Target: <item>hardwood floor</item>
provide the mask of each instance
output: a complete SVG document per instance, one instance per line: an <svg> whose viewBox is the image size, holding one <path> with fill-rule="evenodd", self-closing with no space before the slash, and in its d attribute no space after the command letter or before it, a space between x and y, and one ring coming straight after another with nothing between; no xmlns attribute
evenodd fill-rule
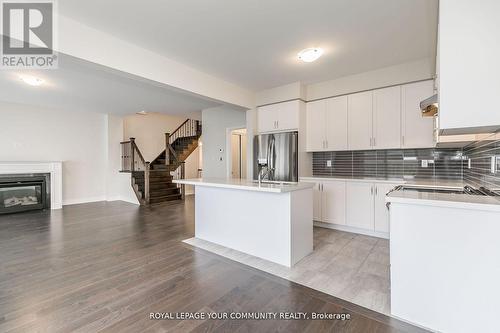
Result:
<svg viewBox="0 0 500 333"><path fill-rule="evenodd" d="M269 331L298 332L421 332L422 330L361 307L185 244L180 241L194 235L194 198L188 197L186 201L145 208L121 202L105 202L67 206L63 210L39 213L35 212L0 217L0 332L163 332L167 331L188 332L265 332ZM351 315L351 320L151 320L149 315L154 312L316 312L345 313Z"/></svg>

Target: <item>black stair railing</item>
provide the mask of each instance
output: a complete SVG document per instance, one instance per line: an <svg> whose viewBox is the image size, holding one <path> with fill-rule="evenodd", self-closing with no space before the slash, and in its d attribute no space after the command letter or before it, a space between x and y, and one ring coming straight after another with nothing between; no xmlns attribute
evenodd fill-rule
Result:
<svg viewBox="0 0 500 333"><path fill-rule="evenodd" d="M201 121L192 119L186 119L176 130L171 133L165 133L166 152L165 155L165 164L168 165L174 162L183 162L179 160L177 151L175 149L175 145L181 146L187 143L194 137L199 138L201 135L202 126L201 128ZM175 161L172 161L171 156L172 156Z"/></svg>

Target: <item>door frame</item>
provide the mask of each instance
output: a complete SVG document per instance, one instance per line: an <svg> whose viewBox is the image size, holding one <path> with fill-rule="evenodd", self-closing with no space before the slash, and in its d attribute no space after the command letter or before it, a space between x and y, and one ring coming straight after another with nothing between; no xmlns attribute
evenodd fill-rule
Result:
<svg viewBox="0 0 500 333"><path fill-rule="evenodd" d="M247 141L248 139L248 130L246 126L238 126L234 127L230 127L226 128L226 152L225 156L226 160L226 177L228 178L232 178L232 147L231 143L232 133L235 130L240 130L245 129L247 132ZM247 156L248 154L248 148L247 150ZM248 159L248 156L245 158ZM248 173L247 176L248 178Z"/></svg>

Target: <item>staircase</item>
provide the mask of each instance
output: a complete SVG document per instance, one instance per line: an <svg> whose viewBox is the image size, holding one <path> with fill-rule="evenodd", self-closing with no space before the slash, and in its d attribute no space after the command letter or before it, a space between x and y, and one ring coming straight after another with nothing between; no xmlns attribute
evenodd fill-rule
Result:
<svg viewBox="0 0 500 333"><path fill-rule="evenodd" d="M133 138L128 141L122 142L122 172L131 172L132 186L141 205L156 204L176 200L180 200L184 198L184 185L178 185L172 182L175 179L185 179L185 161L194 150L198 147L199 139L201 135L201 122L197 120L187 119L173 133L165 133L165 149L151 162L146 162L143 157Z"/></svg>

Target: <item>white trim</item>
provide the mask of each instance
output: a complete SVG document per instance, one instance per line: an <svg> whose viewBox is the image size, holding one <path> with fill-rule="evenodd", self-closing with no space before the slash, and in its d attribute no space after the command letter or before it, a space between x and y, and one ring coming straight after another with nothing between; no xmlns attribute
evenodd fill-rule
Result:
<svg viewBox="0 0 500 333"><path fill-rule="evenodd" d="M97 202L102 201L107 201L106 196L101 196L97 197L79 198L75 199L63 200L63 206L70 205L80 204L87 203Z"/></svg>
<svg viewBox="0 0 500 333"><path fill-rule="evenodd" d="M51 209L61 209L63 200L62 199L63 195L62 178L62 162L58 161L45 161L43 162L0 162L0 174L14 174L37 173L50 173L50 185Z"/></svg>
<svg viewBox="0 0 500 333"><path fill-rule="evenodd" d="M363 229L357 228L351 226L334 224L330 223L326 223L317 221L314 221L314 226L320 227L337 230L353 233L365 235L380 238L389 239L389 233L380 232Z"/></svg>
<svg viewBox="0 0 500 333"><path fill-rule="evenodd" d="M112 201L121 201L137 205L138 206L140 205L137 200L133 201L132 199L128 199L127 197L121 196L114 196L112 197L107 197L105 201L109 202Z"/></svg>
<svg viewBox="0 0 500 333"><path fill-rule="evenodd" d="M232 146L231 142L232 136L232 132L235 130L239 130L243 129L247 130L247 126L236 126L234 127L230 127L226 128L226 146L225 150L226 166L226 177L229 178L233 178L232 175Z"/></svg>

